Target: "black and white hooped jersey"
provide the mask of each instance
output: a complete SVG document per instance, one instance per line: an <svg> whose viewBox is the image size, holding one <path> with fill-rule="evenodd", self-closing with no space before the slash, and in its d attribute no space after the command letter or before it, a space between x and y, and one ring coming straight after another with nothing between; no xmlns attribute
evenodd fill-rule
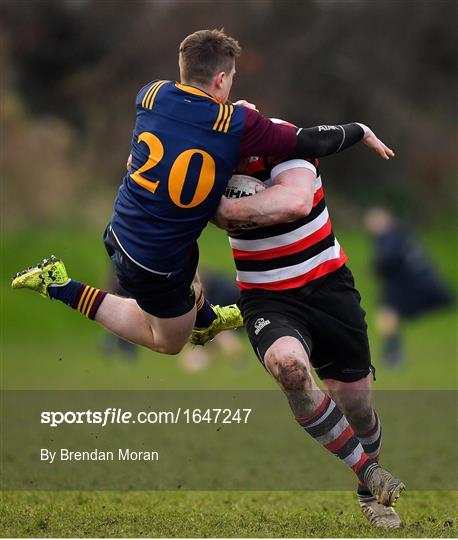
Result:
<svg viewBox="0 0 458 540"><path fill-rule="evenodd" d="M335 271L346 263L348 259L334 235L326 203L317 160L296 159L283 161L261 157L252 157L238 173L251 176L268 183L273 181L280 173L292 168L303 167L313 171L316 176L312 209L308 216L292 222L248 230L238 233L230 233L229 238L237 271L237 283L241 290L255 289L282 290L301 287L318 278Z"/></svg>

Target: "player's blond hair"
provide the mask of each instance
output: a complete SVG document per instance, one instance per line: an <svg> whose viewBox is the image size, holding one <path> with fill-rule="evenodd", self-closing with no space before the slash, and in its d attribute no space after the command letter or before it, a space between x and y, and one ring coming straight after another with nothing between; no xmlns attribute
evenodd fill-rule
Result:
<svg viewBox="0 0 458 540"><path fill-rule="evenodd" d="M235 39L225 34L224 30L212 29L214 30L199 30L187 36L181 43L179 49L179 64L182 81L193 82L204 84L209 84L217 73L222 71L229 72L232 68L236 57L240 55L241 51L241 47Z"/></svg>

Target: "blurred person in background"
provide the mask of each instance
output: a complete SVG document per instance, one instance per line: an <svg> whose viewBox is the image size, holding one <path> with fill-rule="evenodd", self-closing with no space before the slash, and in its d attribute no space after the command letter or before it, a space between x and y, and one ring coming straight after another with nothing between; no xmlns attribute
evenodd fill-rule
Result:
<svg viewBox="0 0 458 540"><path fill-rule="evenodd" d="M374 207L367 212L364 219L365 226L372 238L373 252L373 266L381 287L380 304L376 319L376 329L383 339L382 356L384 364L390 368L398 367L405 359L401 333L402 320L409 320L424 314L445 308L453 304L453 295L438 273L434 265L414 235L391 214L387 209Z"/></svg>

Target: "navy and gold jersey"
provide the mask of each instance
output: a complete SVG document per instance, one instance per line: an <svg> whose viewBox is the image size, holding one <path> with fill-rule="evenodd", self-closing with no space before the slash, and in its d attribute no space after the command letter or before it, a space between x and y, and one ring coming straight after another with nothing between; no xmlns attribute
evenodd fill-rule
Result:
<svg viewBox="0 0 458 540"><path fill-rule="evenodd" d="M254 111L228 103L221 104L200 89L170 81L155 81L145 86L138 94L136 101L136 122L132 142L132 168L125 178L117 196L111 227L116 240L126 255L143 268L160 273L178 272L189 258L203 229L214 214L235 167L241 157L254 154L271 153L274 147L280 154L293 150L296 137L295 130L284 131Z"/></svg>

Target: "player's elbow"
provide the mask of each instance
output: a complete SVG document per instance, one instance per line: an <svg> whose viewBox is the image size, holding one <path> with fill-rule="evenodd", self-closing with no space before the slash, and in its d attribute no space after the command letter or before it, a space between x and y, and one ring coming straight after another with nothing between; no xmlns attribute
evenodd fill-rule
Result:
<svg viewBox="0 0 458 540"><path fill-rule="evenodd" d="M310 214L312 207L312 202L306 198L300 197L296 197L291 200L290 209L289 207L290 214L289 218L293 220L299 219L307 216Z"/></svg>

